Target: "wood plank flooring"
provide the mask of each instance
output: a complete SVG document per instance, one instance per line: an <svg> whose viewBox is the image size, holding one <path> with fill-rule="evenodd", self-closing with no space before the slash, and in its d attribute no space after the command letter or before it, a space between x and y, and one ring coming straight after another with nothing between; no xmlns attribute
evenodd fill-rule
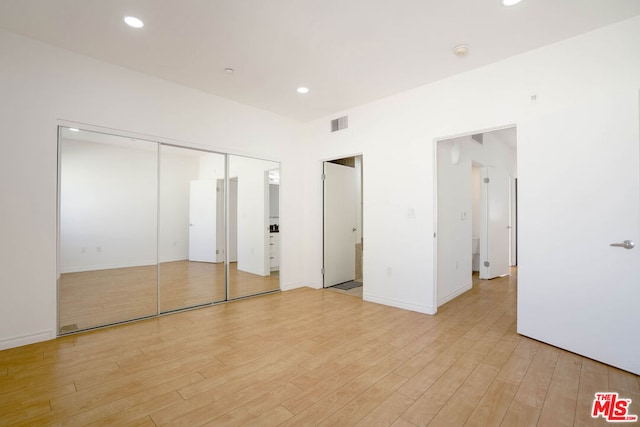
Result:
<svg viewBox="0 0 640 427"><path fill-rule="evenodd" d="M517 281L515 277L476 282L473 289L442 307L435 317L366 302L352 296L328 290L297 289L85 333L0 352L0 426L46 425L185 426L397 426L562 426L607 425L603 418L592 420L590 413L595 391L612 391L632 400L631 414L640 414L640 377L515 334Z"/></svg>

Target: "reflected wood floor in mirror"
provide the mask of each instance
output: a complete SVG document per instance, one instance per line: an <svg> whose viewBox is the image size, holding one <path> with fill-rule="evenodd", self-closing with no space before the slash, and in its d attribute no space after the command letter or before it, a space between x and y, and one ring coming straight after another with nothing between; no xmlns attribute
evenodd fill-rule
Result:
<svg viewBox="0 0 640 427"><path fill-rule="evenodd" d="M209 307L75 335L0 352L0 425L84 425L153 426L157 425L284 426L318 425L325 426L505 426L569 426L608 425L604 420L590 418L595 391L612 391L632 400L630 414L640 414L640 377L516 334L516 276L474 282L473 289L441 307L437 315L431 316L367 302L334 291L303 288Z"/></svg>
<svg viewBox="0 0 640 427"><path fill-rule="evenodd" d="M160 306L162 312L225 300L224 263L217 263L195 262L185 260L160 264L160 296L161 302ZM233 299L262 293L279 289L279 271L271 272L271 276L261 276L238 270L236 261L229 264L229 299Z"/></svg>
<svg viewBox="0 0 640 427"><path fill-rule="evenodd" d="M61 330L66 332L76 329L82 329L157 314L157 265L68 273L61 274L59 282L59 323Z"/></svg>
<svg viewBox="0 0 640 427"><path fill-rule="evenodd" d="M84 329L157 314L157 304L156 265L62 274L59 283L59 296L60 326L66 333L75 329ZM160 307L163 312L225 300L224 263L192 262L185 260L160 264ZM273 271L270 276L261 276L238 270L237 263L229 263L229 291L231 299L257 294L279 289L279 271Z"/></svg>

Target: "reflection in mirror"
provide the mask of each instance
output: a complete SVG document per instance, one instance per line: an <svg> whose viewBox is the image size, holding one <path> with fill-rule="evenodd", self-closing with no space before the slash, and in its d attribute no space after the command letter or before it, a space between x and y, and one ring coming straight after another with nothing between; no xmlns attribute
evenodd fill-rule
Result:
<svg viewBox="0 0 640 427"><path fill-rule="evenodd" d="M224 258L225 236L224 229L224 190L225 156L221 154L205 152L191 149L162 145L160 156L160 192L159 239L160 311L163 312L225 300L226 296Z"/></svg>
<svg viewBox="0 0 640 427"><path fill-rule="evenodd" d="M279 289L279 233L280 229L279 214L279 163L238 156L229 155L229 181L228 204L229 229L228 234L229 268L229 299L237 298L271 291Z"/></svg>
<svg viewBox="0 0 640 427"><path fill-rule="evenodd" d="M157 314L157 143L98 133L59 127L60 170L59 175L59 276L58 286L60 334Z"/></svg>

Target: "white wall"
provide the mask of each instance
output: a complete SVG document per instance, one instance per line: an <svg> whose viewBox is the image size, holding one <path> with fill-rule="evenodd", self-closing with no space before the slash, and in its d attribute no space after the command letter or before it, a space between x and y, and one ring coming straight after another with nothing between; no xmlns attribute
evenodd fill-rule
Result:
<svg viewBox="0 0 640 427"><path fill-rule="evenodd" d="M220 263L225 261L226 240L224 219L225 217L225 197L224 193L225 163L225 155L216 153L200 153L199 160L199 174L198 178L201 180L211 180L216 181L216 188L222 190L217 194L216 201L216 258L216 262ZM235 229L231 229L229 235L235 243L238 237L235 233ZM229 253L234 254L234 250ZM232 261L235 257L230 258Z"/></svg>
<svg viewBox="0 0 640 427"><path fill-rule="evenodd" d="M281 203L284 228L281 235L281 287L286 290L304 283L304 261L291 236L302 235L303 212L296 200L303 190L299 177L304 166L299 160L302 155L302 128L300 124L282 117L66 51L0 30L0 94L0 118L3 131L0 162L0 266L2 277L0 284L0 349L54 337L56 329L56 230L57 126L61 123L85 124L152 137L162 141L282 161Z"/></svg>
<svg viewBox="0 0 640 427"><path fill-rule="evenodd" d="M438 305L442 305L472 287L471 252L472 248L472 158L469 152L470 136L453 140L439 142L437 150L437 181L438 189L437 216L438 220L437 231L437 291ZM452 150L459 150L460 158L457 164L452 164Z"/></svg>
<svg viewBox="0 0 640 427"><path fill-rule="evenodd" d="M269 225L274 225L279 224L279 184L269 184Z"/></svg>
<svg viewBox="0 0 640 427"><path fill-rule="evenodd" d="M640 87L640 55L632 55L640 41L640 16L593 32L359 107L310 123L306 164L305 229L308 282L321 287L322 242L322 221L320 172L323 159L343 157L353 153L362 153L367 162L364 171L364 233L367 237L364 265L364 299L428 313L436 312L434 273L434 140L503 127L619 89ZM521 245L535 245L535 240L523 238L544 232L543 225L531 222L525 224L520 221ZM520 257L519 287L535 286L540 274L526 270L526 258ZM347 114L351 128L333 134L329 132L329 119ZM519 182L535 180L537 176L520 174ZM537 94L537 102L530 101L533 94ZM518 162L528 162L527 158L518 158ZM537 147L526 147L534 152ZM518 135L519 144L524 139Z"/></svg>
<svg viewBox="0 0 640 427"><path fill-rule="evenodd" d="M285 290L305 283L321 288L322 240L321 170L323 160L362 153L366 163L364 170L364 234L367 239L364 262L364 299L428 313L436 312L434 269L434 140L508 125L618 90L640 87L640 55L633 55L640 41L640 16L563 42L524 54L301 126L286 119L7 33L0 31L0 85L3 152L0 161L0 259L3 276L0 285L0 349L53 337L55 329L56 211L56 127L60 119L146 134L202 147L282 161L281 206L281 286ZM526 253L520 256L519 287L533 288L543 273L526 269ZM535 235L544 231L540 223L520 221L521 245L535 246ZM330 134L329 119L348 113L350 129ZM519 181L535 189L536 167L521 169ZM539 156L541 148L527 145L526 135L519 135L520 147ZM520 156L518 163L531 161ZM535 104L529 97L539 95ZM521 193L520 199L534 196Z"/></svg>
<svg viewBox="0 0 640 427"><path fill-rule="evenodd" d="M207 153L199 157L199 179L204 180L217 180L225 178L225 155L214 153Z"/></svg>
<svg viewBox="0 0 640 427"><path fill-rule="evenodd" d="M199 158L188 150L162 145L160 155L160 188L158 250L159 262L167 262L184 260L188 259L189 253L190 186L190 181L198 179L200 165Z"/></svg>
<svg viewBox="0 0 640 427"><path fill-rule="evenodd" d="M237 232L238 270L268 277L270 270L268 245L269 215L269 187L266 173L270 170L278 167L277 163L245 157L229 156L229 176L237 179Z"/></svg>
<svg viewBox="0 0 640 427"><path fill-rule="evenodd" d="M67 140L62 143L60 216L60 272L65 273L156 264L157 260L156 238L157 230L157 145L144 141L133 142L127 147Z"/></svg>

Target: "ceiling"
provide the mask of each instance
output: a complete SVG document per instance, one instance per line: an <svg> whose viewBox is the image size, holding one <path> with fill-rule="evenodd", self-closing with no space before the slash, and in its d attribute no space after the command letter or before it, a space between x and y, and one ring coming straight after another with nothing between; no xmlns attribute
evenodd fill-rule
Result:
<svg viewBox="0 0 640 427"><path fill-rule="evenodd" d="M640 0L526 0L513 7L504 7L499 0L133 0L0 0L0 27L73 51L229 99L303 121L322 117L580 34L640 14ZM134 15L145 21L144 29L133 29L123 23L124 15ZM462 43L469 45L469 53L461 58L452 54L452 47ZM295 92L298 86L307 86L311 91L304 96ZM225 72L225 68L234 68L233 74Z"/></svg>

